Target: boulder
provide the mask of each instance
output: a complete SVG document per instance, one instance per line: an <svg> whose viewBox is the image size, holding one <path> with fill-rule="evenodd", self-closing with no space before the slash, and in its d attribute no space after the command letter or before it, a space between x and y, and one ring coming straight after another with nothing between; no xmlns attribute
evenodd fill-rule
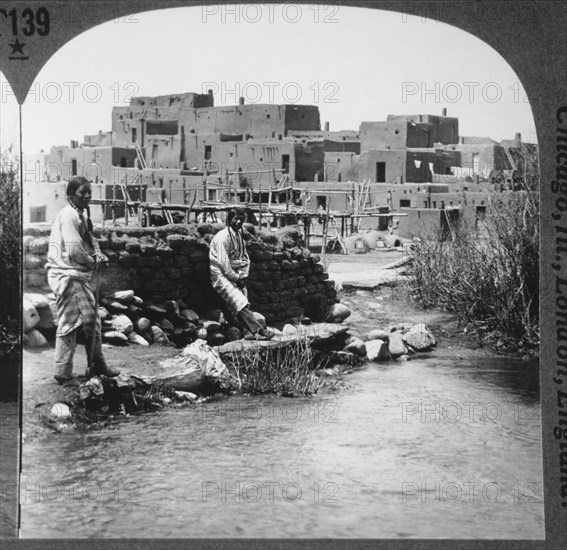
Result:
<svg viewBox="0 0 567 550"><path fill-rule="evenodd" d="M128 316L122 314L118 314L112 318L111 323L112 328L116 331L120 332L127 335L133 331L134 327L132 322Z"/></svg>
<svg viewBox="0 0 567 550"><path fill-rule="evenodd" d="M219 322L211 320L202 320L202 327L209 333L217 332L221 329L221 325Z"/></svg>
<svg viewBox="0 0 567 550"><path fill-rule="evenodd" d="M57 420L65 420L71 417L71 413L70 409L68 405L64 403L55 403L51 408L49 414L50 417Z"/></svg>
<svg viewBox="0 0 567 550"><path fill-rule="evenodd" d="M154 342L158 344L167 346L172 345L168 337L160 327L156 325L151 325L150 329Z"/></svg>
<svg viewBox="0 0 567 550"><path fill-rule="evenodd" d="M102 306L99 306L98 311L99 316L101 320L105 320L109 318L110 316L110 314L107 309Z"/></svg>
<svg viewBox="0 0 567 550"><path fill-rule="evenodd" d="M150 329L151 324L150 320L144 317L142 317L135 321L135 327L137 331L141 332L145 332Z"/></svg>
<svg viewBox="0 0 567 550"><path fill-rule="evenodd" d="M36 329L33 329L26 333L26 337L25 342L26 346L30 348L38 348L45 347L48 343L44 335Z"/></svg>
<svg viewBox="0 0 567 550"><path fill-rule="evenodd" d="M23 304L23 326L24 332L28 332L36 327L40 323L40 318L38 312L36 308L33 304L31 300L24 295Z"/></svg>
<svg viewBox="0 0 567 550"><path fill-rule="evenodd" d="M144 301L142 298L135 295L134 296L132 300L132 304L139 307L143 307L144 305Z"/></svg>
<svg viewBox="0 0 567 550"><path fill-rule="evenodd" d="M367 333L363 338L363 340L367 341L378 340L388 341L390 333L385 331L386 330L379 329L375 329Z"/></svg>
<svg viewBox="0 0 567 550"><path fill-rule="evenodd" d="M377 339L366 342L366 346L367 356L370 361L388 360L390 356L388 349L388 344L384 341L380 339Z"/></svg>
<svg viewBox="0 0 567 550"><path fill-rule="evenodd" d="M168 313L168 314L178 316L180 315L180 311L179 304L174 300L167 300L164 305Z"/></svg>
<svg viewBox="0 0 567 550"><path fill-rule="evenodd" d="M243 336L241 330L237 327L233 326L229 326L225 331L225 334L227 341L233 341L241 339Z"/></svg>
<svg viewBox="0 0 567 550"><path fill-rule="evenodd" d="M190 309L185 309L181 311L180 315L186 320L192 323L196 323L199 321L199 317L197 313Z"/></svg>
<svg viewBox="0 0 567 550"><path fill-rule="evenodd" d="M339 323L343 321L351 315L351 311L348 307L343 304L339 303L334 303L329 309L325 320L330 323Z"/></svg>
<svg viewBox="0 0 567 550"><path fill-rule="evenodd" d="M129 341L127 336L123 333L115 330L112 330L107 332L103 332L102 337L102 341L108 343L121 345L128 344Z"/></svg>
<svg viewBox="0 0 567 550"><path fill-rule="evenodd" d="M116 300L103 300L103 303L110 312L117 313L124 313L128 311L128 306Z"/></svg>
<svg viewBox="0 0 567 550"><path fill-rule="evenodd" d="M134 290L127 290L125 291L120 291L114 292L111 296L111 301L115 300L125 305L128 305L133 302L134 298Z"/></svg>
<svg viewBox="0 0 567 550"><path fill-rule="evenodd" d="M167 318L163 318L160 322L160 327L164 332L169 333L173 332L174 328L175 328L171 321Z"/></svg>
<svg viewBox="0 0 567 550"><path fill-rule="evenodd" d="M231 379L228 369L215 352L204 340L199 339L184 348L182 352L175 357L163 361L159 363L163 369L163 373L155 377L155 381L168 385L175 390L196 393L211 392L219 389L226 390L231 386Z"/></svg>
<svg viewBox="0 0 567 550"><path fill-rule="evenodd" d="M394 332L390 334L388 344L388 350L391 356L395 357L403 355L407 353L407 349L405 345L403 340L403 336L401 332Z"/></svg>
<svg viewBox="0 0 567 550"><path fill-rule="evenodd" d="M197 399L197 395L193 393L184 391L175 391L175 394L178 399L182 401L187 401L192 403Z"/></svg>
<svg viewBox="0 0 567 550"><path fill-rule="evenodd" d="M219 332L213 332L215 333L210 334L208 338L208 340L211 346L219 346L225 343L226 342L226 338L224 334Z"/></svg>
<svg viewBox="0 0 567 550"><path fill-rule="evenodd" d="M203 313L202 318L207 320L214 321L221 323L223 319L223 315L221 310L217 308L213 308L208 310L207 310Z"/></svg>
<svg viewBox="0 0 567 550"><path fill-rule="evenodd" d="M140 335L135 332L130 332L128 335L128 340L131 344L135 344L143 346L149 346L149 342L144 338Z"/></svg>
<svg viewBox="0 0 567 550"><path fill-rule="evenodd" d="M417 323L410 328L404 335L404 339L407 344L417 351L420 351L428 349L436 344L435 339L424 323Z"/></svg>
<svg viewBox="0 0 567 550"><path fill-rule="evenodd" d="M49 300L46 295L39 293L24 293L24 299L26 299L37 309L45 308L49 306Z"/></svg>
<svg viewBox="0 0 567 550"><path fill-rule="evenodd" d="M354 338L349 338L350 342L347 339L347 344L344 349L344 351L352 353L360 357L365 357L367 353L366 345L361 339L352 337Z"/></svg>

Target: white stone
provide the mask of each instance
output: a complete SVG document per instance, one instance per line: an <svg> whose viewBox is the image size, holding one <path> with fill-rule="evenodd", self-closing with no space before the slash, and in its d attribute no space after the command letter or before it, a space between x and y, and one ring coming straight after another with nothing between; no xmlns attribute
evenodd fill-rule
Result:
<svg viewBox="0 0 567 550"><path fill-rule="evenodd" d="M144 338L142 336L135 332L130 332L128 335L128 341L133 344L144 346L149 346L149 342Z"/></svg>
<svg viewBox="0 0 567 550"><path fill-rule="evenodd" d="M435 339L424 323L417 323L410 328L404 335L404 339L409 346L418 351L425 350L436 344Z"/></svg>
<svg viewBox="0 0 567 550"><path fill-rule="evenodd" d="M126 335L130 334L134 329L133 324L129 317L122 314L118 314L113 317L111 321L113 329Z"/></svg>
<svg viewBox="0 0 567 550"><path fill-rule="evenodd" d="M63 420L71 417L71 413L70 408L66 404L62 403L55 403L50 410L50 416L59 420Z"/></svg>
<svg viewBox="0 0 567 550"><path fill-rule="evenodd" d="M34 348L38 348L46 346L48 342L43 334L35 329L33 329L26 333L26 338L25 342L27 347Z"/></svg>
<svg viewBox="0 0 567 550"><path fill-rule="evenodd" d="M30 299L24 296L23 303L23 326L24 332L28 332L36 327L40 323L40 318L37 310Z"/></svg>
<svg viewBox="0 0 567 550"><path fill-rule="evenodd" d="M375 361L385 359L389 359L390 355L388 350L388 346L386 342L379 339L366 342L366 348L368 360Z"/></svg>

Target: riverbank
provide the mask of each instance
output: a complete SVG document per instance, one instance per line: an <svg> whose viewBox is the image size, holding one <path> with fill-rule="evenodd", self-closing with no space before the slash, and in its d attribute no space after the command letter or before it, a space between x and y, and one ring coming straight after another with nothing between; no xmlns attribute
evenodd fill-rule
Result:
<svg viewBox="0 0 567 550"><path fill-rule="evenodd" d="M329 257L328 268L330 279L337 281L340 302L351 310L351 314L343 323L351 336L360 337L372 330L407 323L424 323L436 338L437 345L426 353L417 354L421 359L458 361L493 357L497 355L497 350L482 345L477 336L461 330L454 314L436 309L425 309L410 300L402 287L404 278L400 271L383 269L403 258L404 253L397 250L377 250L364 255L336 255ZM53 379L53 347L36 350L24 349L23 364L23 394L24 434L28 437L37 437L57 429L57 422L46 423L45 418L54 403L71 403L77 398L79 382L64 386L58 386ZM179 354L179 349L157 346L144 347L134 346L123 347L104 344L104 353L109 363L127 373L143 377L150 377L160 370L159 362ZM86 355L83 347L79 346L75 358L76 372L81 374L86 363ZM368 363L367 367L380 368L380 363ZM320 392L326 392L324 385ZM65 429L64 423L60 428Z"/></svg>

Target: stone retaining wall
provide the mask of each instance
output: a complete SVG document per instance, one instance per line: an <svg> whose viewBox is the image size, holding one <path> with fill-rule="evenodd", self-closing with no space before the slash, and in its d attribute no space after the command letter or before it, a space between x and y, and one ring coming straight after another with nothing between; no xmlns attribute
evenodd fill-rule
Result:
<svg viewBox="0 0 567 550"><path fill-rule="evenodd" d="M95 235L103 252L109 259L109 267L102 269L102 296L118 290L134 290L140 297L158 303L165 300L180 299L197 311L219 306L219 298L211 286L209 276L209 243L215 233L222 228L223 224L183 225L179 224L153 228L95 228ZM323 320L329 306L336 302L336 292L333 281L329 281L319 258L303 246L301 232L291 229L283 229L276 233L261 232L246 223L246 236L251 265L248 287L252 309L263 314L268 323L285 322L307 315L315 321ZM24 292L50 292L47 282L45 268L50 224L32 224L24 228Z"/></svg>

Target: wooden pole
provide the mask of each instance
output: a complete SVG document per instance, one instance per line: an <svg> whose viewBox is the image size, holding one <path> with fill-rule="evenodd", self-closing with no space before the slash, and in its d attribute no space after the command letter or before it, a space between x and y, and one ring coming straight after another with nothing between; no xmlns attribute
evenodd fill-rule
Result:
<svg viewBox="0 0 567 550"><path fill-rule="evenodd" d="M322 243L321 255L324 260L324 258L326 253L326 249L328 230L329 221L330 205L330 200L327 204L327 208L325 216L324 223ZM324 265L323 259L322 261L323 265Z"/></svg>
<svg viewBox="0 0 567 550"><path fill-rule="evenodd" d="M259 184L259 223L260 231L262 228L262 190L261 181Z"/></svg>
<svg viewBox="0 0 567 550"><path fill-rule="evenodd" d="M129 220L129 213L128 208L129 210L127 199L126 184L125 184L123 188L123 195L125 214L125 225L128 226Z"/></svg>
<svg viewBox="0 0 567 550"><path fill-rule="evenodd" d="M113 225L116 226L116 214L115 210L116 200L116 183L113 183L113 194L112 192L113 198L112 213Z"/></svg>

